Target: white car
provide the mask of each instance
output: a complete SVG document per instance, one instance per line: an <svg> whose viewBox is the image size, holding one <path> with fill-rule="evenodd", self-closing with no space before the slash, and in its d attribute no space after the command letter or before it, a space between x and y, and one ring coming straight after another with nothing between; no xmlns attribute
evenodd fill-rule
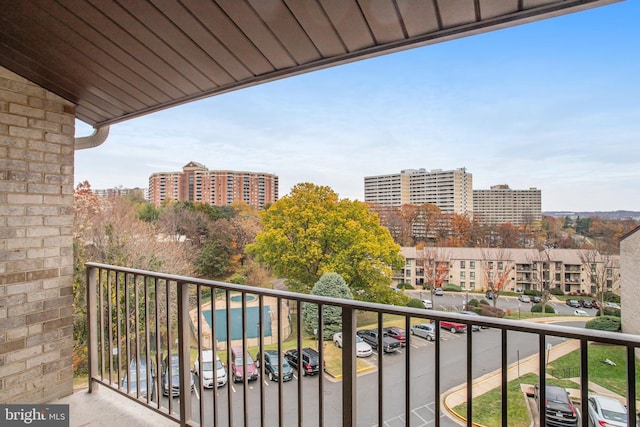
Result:
<svg viewBox="0 0 640 427"><path fill-rule="evenodd" d="M431 300L425 299L426 300L422 300L422 302L424 306L425 309L433 309L433 304Z"/></svg>
<svg viewBox="0 0 640 427"><path fill-rule="evenodd" d="M574 312L574 315L577 316L588 317L589 315L586 311L582 310L577 310L577 308Z"/></svg>
<svg viewBox="0 0 640 427"><path fill-rule="evenodd" d="M588 398L589 426L596 426L627 427L627 409L618 399L602 396L595 396L595 395Z"/></svg>
<svg viewBox="0 0 640 427"><path fill-rule="evenodd" d="M213 370L214 363L213 362L213 350L204 350L202 353L202 376L199 375L199 359L197 356L194 365L194 372L202 382L204 388L213 388L214 379ZM216 378L218 387L224 386L227 382L227 373L224 366L216 354L215 358L216 360Z"/></svg>
<svg viewBox="0 0 640 427"><path fill-rule="evenodd" d="M372 355L373 353L372 347L367 343L362 340L362 338L356 335L355 337L356 343L356 357L367 357ZM342 333L340 332L333 335L333 341L336 347L342 348Z"/></svg>
<svg viewBox="0 0 640 427"><path fill-rule="evenodd" d="M425 323L423 324L419 324L411 326L410 329L411 334L427 339L429 341L435 340L436 336L436 332L434 324Z"/></svg>

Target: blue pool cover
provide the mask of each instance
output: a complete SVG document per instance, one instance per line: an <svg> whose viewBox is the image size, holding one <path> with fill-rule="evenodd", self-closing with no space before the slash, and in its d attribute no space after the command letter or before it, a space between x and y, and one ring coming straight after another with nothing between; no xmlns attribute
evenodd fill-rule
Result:
<svg viewBox="0 0 640 427"><path fill-rule="evenodd" d="M246 312L247 338L256 338L258 334L259 307L247 307ZM232 308L230 311L231 327L231 340L242 340L242 308ZM218 309L216 312L216 341L225 341L227 337L226 309ZM270 306L264 306L263 317L264 337L272 335L271 325ZM212 323L211 310L207 310L202 313L211 328Z"/></svg>

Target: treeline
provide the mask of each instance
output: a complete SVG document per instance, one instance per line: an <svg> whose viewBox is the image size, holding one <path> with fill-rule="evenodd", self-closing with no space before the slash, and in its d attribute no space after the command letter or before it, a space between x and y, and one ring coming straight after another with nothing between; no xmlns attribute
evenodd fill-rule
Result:
<svg viewBox="0 0 640 427"><path fill-rule="evenodd" d="M75 203L74 240L76 247L76 260L81 266L84 262L92 261L143 269L242 283L264 284L269 278L269 273L245 254L245 246L254 241L261 228L259 212L242 203L222 207L190 202L168 202L158 207L134 195L121 197L99 198L91 190L90 183L84 182L75 189Z"/></svg>
<svg viewBox="0 0 640 427"><path fill-rule="evenodd" d="M388 229L396 243L402 246L489 247L518 248L535 248L542 249L546 247L583 249L595 248L604 253L615 254L619 253L619 241L622 236L639 225L638 221L627 219L579 218L543 216L541 221L531 221L527 224L518 226L508 223L488 225L459 214L444 213L435 205L427 203L422 205L404 205L400 207L391 207L375 205L370 206L371 210L378 214L382 225Z"/></svg>

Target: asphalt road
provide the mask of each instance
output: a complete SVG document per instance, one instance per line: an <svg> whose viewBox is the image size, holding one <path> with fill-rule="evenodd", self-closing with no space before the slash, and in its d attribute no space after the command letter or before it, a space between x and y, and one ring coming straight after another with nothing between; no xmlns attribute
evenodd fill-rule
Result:
<svg viewBox="0 0 640 427"><path fill-rule="evenodd" d="M359 375L356 381L357 389L357 414L358 426L377 426L379 402L382 402L383 418L385 426L405 426L405 388L407 348L396 353L382 356L382 399L378 399L378 368L381 364L377 352L366 360L375 368ZM410 356L409 375L411 379L410 394L411 426L434 426L435 410L435 343L412 335L409 350ZM304 426L317 426L319 417L319 376L298 378L297 372L292 381L281 384L283 398L282 405L284 425L297 425L299 416ZM217 390L205 389L201 397L197 390L192 395L192 411L194 419L199 422L199 399L205 404L205 417L203 425L214 426L213 415L214 398L218 405L217 425L229 425L228 401L231 396L233 425L245 425L244 383L231 383ZM443 330L441 334L441 394L466 381L467 335L451 333ZM277 425L279 417L279 401L278 384L264 379L247 384L246 397L247 426L261 426L260 399L261 383L265 394L265 426ZM501 352L500 330L483 329L472 334L472 370L474 379L500 368ZM342 382L323 375L323 403L324 425L329 426L340 425L342 420ZM538 340L536 335L509 331L507 347L508 363L514 363L538 351ZM447 310L461 310L466 302L466 293L448 293L440 297L433 297L434 309ZM497 306L504 309L530 311L530 304L520 303L516 297L503 297L498 298ZM559 313L572 314L574 310L564 304L552 303ZM441 426L457 426L455 422L441 414ZM298 414L298 387L302 388L302 415ZM415 298L432 299L428 292L415 291ZM179 399L174 399L173 411L179 412ZM549 338L551 345L559 344L563 339ZM162 397L162 405L166 407L168 403L167 397ZM570 324L576 326L583 326L582 322Z"/></svg>

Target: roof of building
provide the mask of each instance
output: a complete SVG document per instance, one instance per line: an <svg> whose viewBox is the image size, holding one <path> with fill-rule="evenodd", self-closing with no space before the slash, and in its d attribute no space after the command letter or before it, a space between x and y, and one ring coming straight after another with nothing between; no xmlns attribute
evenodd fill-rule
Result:
<svg viewBox="0 0 640 427"><path fill-rule="evenodd" d="M253 1L191 1L175 0L122 2L62 0L0 1L0 65L75 104L77 118L97 128L188 102L289 76L390 53L552 17L614 2L619 0L523 0L389 1L299 1L277 0Z"/></svg>

